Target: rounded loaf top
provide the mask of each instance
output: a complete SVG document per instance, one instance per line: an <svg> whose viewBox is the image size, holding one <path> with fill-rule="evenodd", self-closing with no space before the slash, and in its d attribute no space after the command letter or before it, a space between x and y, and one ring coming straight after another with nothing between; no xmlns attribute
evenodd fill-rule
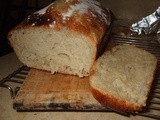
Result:
<svg viewBox="0 0 160 120"><path fill-rule="evenodd" d="M64 27L70 30L71 30L75 31L92 38L98 43L103 36L109 25L111 21L111 16L110 11L102 6L99 1L93 0L57 0L46 7L30 15L22 22L20 26L16 27L18 28L25 27L37 27L41 26L48 27L55 30L60 30Z"/></svg>

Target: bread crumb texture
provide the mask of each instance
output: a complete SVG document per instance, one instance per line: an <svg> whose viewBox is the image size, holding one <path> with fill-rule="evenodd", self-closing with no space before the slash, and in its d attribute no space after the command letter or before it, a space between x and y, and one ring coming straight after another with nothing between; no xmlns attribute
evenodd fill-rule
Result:
<svg viewBox="0 0 160 120"><path fill-rule="evenodd" d="M57 0L46 7L30 15L19 25L15 28L9 33L8 38L17 55L21 62L30 67L50 71L53 73L57 72L67 74L77 75L80 77L89 76L90 69L94 62L96 58L99 45L110 23L111 18L109 10L104 8L100 3L94 0Z"/></svg>
<svg viewBox="0 0 160 120"><path fill-rule="evenodd" d="M137 108L129 108L132 109L138 109L146 105L146 101L149 90L150 90L151 84L154 78L154 73L156 68L157 62L157 60L155 56L146 51L136 47L129 45L117 45L119 46L115 46L112 50L106 52L98 59L96 63L93 67L92 72L93 73L90 78L90 80L91 86L101 94L101 93L106 97L112 96L113 100L116 100L118 105L121 106L122 104L127 106L131 105L132 106L137 106ZM108 100L107 97L106 100ZM120 101L122 102L117 102Z"/></svg>

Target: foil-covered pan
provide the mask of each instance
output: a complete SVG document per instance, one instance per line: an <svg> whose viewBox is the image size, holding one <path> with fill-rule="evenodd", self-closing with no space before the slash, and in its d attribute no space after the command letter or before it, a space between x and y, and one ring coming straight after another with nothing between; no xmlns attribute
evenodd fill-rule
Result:
<svg viewBox="0 0 160 120"><path fill-rule="evenodd" d="M146 35L151 34L156 34L158 38L159 44L160 42L160 5L157 10L151 14L143 18L137 22L133 23L130 28L130 30L134 32L134 34L140 35L142 34Z"/></svg>

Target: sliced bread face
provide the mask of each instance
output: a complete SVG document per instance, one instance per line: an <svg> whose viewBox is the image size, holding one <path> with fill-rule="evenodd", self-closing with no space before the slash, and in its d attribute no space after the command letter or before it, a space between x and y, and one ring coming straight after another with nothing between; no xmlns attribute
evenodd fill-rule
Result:
<svg viewBox="0 0 160 120"><path fill-rule="evenodd" d="M27 66L39 69L50 71L53 73L58 72L67 74L78 75L79 77L88 76L91 67L94 61L96 49L92 47L92 45L87 42L87 38L86 37L76 33L69 34L69 30L63 29L59 31L54 31L51 29L42 28L36 27L37 28L24 29L19 29L15 31L13 31L11 36L10 38L10 42L12 45L17 55L22 62Z"/></svg>
<svg viewBox="0 0 160 120"><path fill-rule="evenodd" d="M29 67L50 71L53 73L61 73L75 75L82 77L88 76L91 68L101 48L101 43L103 39L102 39L106 32L109 28L111 21L111 15L110 11L102 6L99 1L93 0L57 0L45 8L44 8L28 16L24 21L8 33L8 38L16 54L20 61Z"/></svg>
<svg viewBox="0 0 160 120"><path fill-rule="evenodd" d="M123 111L134 111L141 110L144 105L145 107L146 103L147 97L151 87L152 82L154 78L154 74L156 69L157 61L156 57L148 52L139 48L129 45L118 45L113 48L109 51L105 52L96 62L92 68L90 78L90 83L92 88L92 92L95 98L102 104L113 109Z"/></svg>

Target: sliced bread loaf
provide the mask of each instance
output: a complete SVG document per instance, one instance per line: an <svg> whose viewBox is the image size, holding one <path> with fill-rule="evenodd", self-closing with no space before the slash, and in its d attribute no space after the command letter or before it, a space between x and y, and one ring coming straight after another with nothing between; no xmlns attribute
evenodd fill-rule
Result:
<svg viewBox="0 0 160 120"><path fill-rule="evenodd" d="M133 46L127 45L119 45L114 47L109 51L105 52L95 63L91 71L90 79L90 83L92 90L93 96L103 105L119 111L137 111L142 109L142 107L146 105L146 101L151 87L152 82L154 78L154 74L156 69L157 61L156 57L148 52L139 48Z"/></svg>
<svg viewBox="0 0 160 120"><path fill-rule="evenodd" d="M19 25L9 32L8 38L17 55L21 62L30 67L50 71L53 73L58 72L68 74L77 75L81 77L88 76L91 67L96 58L102 39L110 24L111 18L109 10L104 8L98 1L94 0L58 0L45 8L29 16Z"/></svg>

